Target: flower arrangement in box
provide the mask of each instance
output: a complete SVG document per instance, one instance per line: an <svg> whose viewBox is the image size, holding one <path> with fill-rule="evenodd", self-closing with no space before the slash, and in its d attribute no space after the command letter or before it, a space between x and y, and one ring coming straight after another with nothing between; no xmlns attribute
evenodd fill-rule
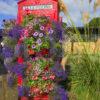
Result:
<svg viewBox="0 0 100 100"><path fill-rule="evenodd" d="M54 33L54 31L52 27L51 26L50 20L47 18L37 18L37 17L32 20L26 25L25 26L24 31L23 29L24 35L22 36L23 40L23 41L26 46L27 51L29 56L29 58L27 62L28 66L26 72L26 80L25 85L29 87L30 87L29 94L29 95L34 97L35 96L39 96L39 95L47 93L47 94L51 92L52 90L53 92L54 86L54 82L53 82L55 78L55 76L53 72L52 73L51 69L54 65L54 62L50 56L50 35Z"/></svg>
<svg viewBox="0 0 100 100"><path fill-rule="evenodd" d="M54 63L52 60L53 59L48 58L50 59L46 59L42 57L37 57L37 58L34 62L32 61L28 62L29 65L27 69L27 73L26 84L27 85L30 87L30 95L32 96L36 95L34 96L38 95L51 92L53 90L54 86L53 80L55 79L55 75L54 74L51 70L51 67L53 67Z"/></svg>
<svg viewBox="0 0 100 100"><path fill-rule="evenodd" d="M42 94L48 94L54 91L56 76L59 80L59 76L56 75L56 71L58 71L59 70L54 71L53 68L54 67L56 62L58 61L60 63L62 55L62 45L61 47L63 37L62 36L62 30L60 25L55 22L52 21L46 17L38 17L30 15L29 14L29 19L25 18L25 22L23 27L15 26L10 30L7 37L11 38L10 40L12 40L14 44L12 46L11 42L7 42L9 41L9 39L6 41L6 45L3 47L7 49L4 49L5 60L5 64L7 67L9 73L10 78L9 79L13 81L13 79L11 76L15 75L16 76L16 80L18 87L18 95L21 96L28 96L33 97L38 96ZM60 79L62 78L62 70L61 72ZM5 54L8 52L9 55Z"/></svg>
<svg viewBox="0 0 100 100"><path fill-rule="evenodd" d="M49 35L53 33L53 29L49 26L47 25L49 24L41 24L41 20L39 19L33 19L38 21L36 22L38 23L34 23L34 21L31 21L29 24L29 26L28 24L24 30L24 37L28 37L25 39L24 38L25 43L29 49L31 48L34 52L38 52L45 48L45 49L49 49L50 47L50 39Z"/></svg>

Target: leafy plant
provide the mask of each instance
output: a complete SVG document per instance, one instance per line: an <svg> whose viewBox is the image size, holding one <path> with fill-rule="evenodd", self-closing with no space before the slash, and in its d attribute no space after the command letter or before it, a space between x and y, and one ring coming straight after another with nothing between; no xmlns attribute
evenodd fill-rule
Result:
<svg viewBox="0 0 100 100"><path fill-rule="evenodd" d="M93 55L87 54L89 53L85 51L85 53L83 53L80 55L72 55L70 58L71 72L69 77L71 80L71 92L75 94L76 94L77 100L99 100L100 98L100 55L99 53L91 54Z"/></svg>

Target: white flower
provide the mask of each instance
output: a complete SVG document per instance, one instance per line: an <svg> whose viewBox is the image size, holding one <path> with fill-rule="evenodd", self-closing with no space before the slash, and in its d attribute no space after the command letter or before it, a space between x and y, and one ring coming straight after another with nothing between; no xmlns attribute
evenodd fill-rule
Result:
<svg viewBox="0 0 100 100"><path fill-rule="evenodd" d="M5 45L3 44L5 43L1 42L2 47Z"/></svg>
<svg viewBox="0 0 100 100"><path fill-rule="evenodd" d="M36 33L33 33L33 36L37 37L39 33L38 32L34 32Z"/></svg>
<svg viewBox="0 0 100 100"><path fill-rule="evenodd" d="M35 49L36 47L36 45L34 43L32 46L32 49Z"/></svg>
<svg viewBox="0 0 100 100"><path fill-rule="evenodd" d="M41 33L40 32L39 37L43 37L43 33Z"/></svg>
<svg viewBox="0 0 100 100"><path fill-rule="evenodd" d="M60 43L64 42L60 39L59 42Z"/></svg>
<svg viewBox="0 0 100 100"><path fill-rule="evenodd" d="M35 42L39 45L43 44L42 43L42 40L40 38Z"/></svg>
<svg viewBox="0 0 100 100"><path fill-rule="evenodd" d="M42 26L41 25L40 30L44 30L44 26Z"/></svg>
<svg viewBox="0 0 100 100"><path fill-rule="evenodd" d="M49 34L52 34L54 32L51 28L49 31Z"/></svg>

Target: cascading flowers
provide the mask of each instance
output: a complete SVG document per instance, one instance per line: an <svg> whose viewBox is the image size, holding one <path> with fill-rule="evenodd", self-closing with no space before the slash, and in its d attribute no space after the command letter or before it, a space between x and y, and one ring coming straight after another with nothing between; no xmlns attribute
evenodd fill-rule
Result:
<svg viewBox="0 0 100 100"><path fill-rule="evenodd" d="M51 20L46 17L34 17L34 18L27 22L27 20L25 26L21 27L17 26L13 28L9 31L8 37L15 41L13 42L6 42L7 44L7 48L4 49L5 59L6 63L5 63L9 68L10 69L6 68L10 71L11 75L14 74L17 76L18 94L20 96L31 96L33 97L42 94L46 93L48 94L54 90L54 85L55 85L54 81L58 75L61 79L63 72L62 74L62 70L60 76L58 74L61 72L57 72L59 73L55 74L57 70L56 71L52 69L55 65L55 61L57 61L57 59L61 58L62 54L61 51L61 42L58 41L62 39L62 31L60 26L55 23L52 23ZM10 78L8 79L13 81L12 77L8 77ZM9 50L8 46L9 48L8 44L9 44L11 48ZM10 43L14 43L13 45ZM10 85L13 83L9 83ZM9 57L11 56L12 58ZM13 52L12 50L13 48ZM60 50L58 50L59 48ZM11 59L11 61L9 60ZM8 65L9 63L9 67ZM8 54L10 55L7 55ZM10 64L9 62L10 61Z"/></svg>
<svg viewBox="0 0 100 100"><path fill-rule="evenodd" d="M34 22L33 20L27 25L26 26L24 30L23 29L24 35L23 39L24 37L24 42L26 45L28 50L28 54L31 55L36 55L41 56L39 55L43 56L48 55L50 47L50 36L48 35L53 34L54 31L52 27L51 28L51 24L49 20L48 19L47 17L43 22L42 19L43 18L34 18ZM34 23L36 21L39 23Z"/></svg>
<svg viewBox="0 0 100 100"><path fill-rule="evenodd" d="M55 75L54 74L51 70L51 68L54 64L52 63L54 63L50 58L48 59L42 58L44 57L38 57L40 58L36 57L38 58L33 62L33 61L28 62L29 65L26 72L27 74L26 84L29 88L30 86L30 94L28 94L32 96L41 94L46 93L47 93L51 92L54 88L53 80L55 79Z"/></svg>

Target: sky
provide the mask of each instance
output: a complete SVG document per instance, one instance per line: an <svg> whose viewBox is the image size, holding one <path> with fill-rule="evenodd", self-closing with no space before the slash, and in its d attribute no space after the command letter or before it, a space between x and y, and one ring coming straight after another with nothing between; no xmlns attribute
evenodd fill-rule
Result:
<svg viewBox="0 0 100 100"><path fill-rule="evenodd" d="M95 17L96 17L100 16L100 7L98 7L95 13L93 9L94 1L96 0L92 0L91 4L89 6L88 0L64 0L64 2L67 8L67 10L71 18L77 27L79 27L83 26L82 17L82 16L81 12L86 11L88 11L90 14L90 20L94 18ZM13 19L17 18L17 4L18 0L0 0L0 29L1 27L3 18L4 19ZM64 14L64 13L61 12L60 15L61 16L63 17L63 21L67 23L69 23L69 21Z"/></svg>

